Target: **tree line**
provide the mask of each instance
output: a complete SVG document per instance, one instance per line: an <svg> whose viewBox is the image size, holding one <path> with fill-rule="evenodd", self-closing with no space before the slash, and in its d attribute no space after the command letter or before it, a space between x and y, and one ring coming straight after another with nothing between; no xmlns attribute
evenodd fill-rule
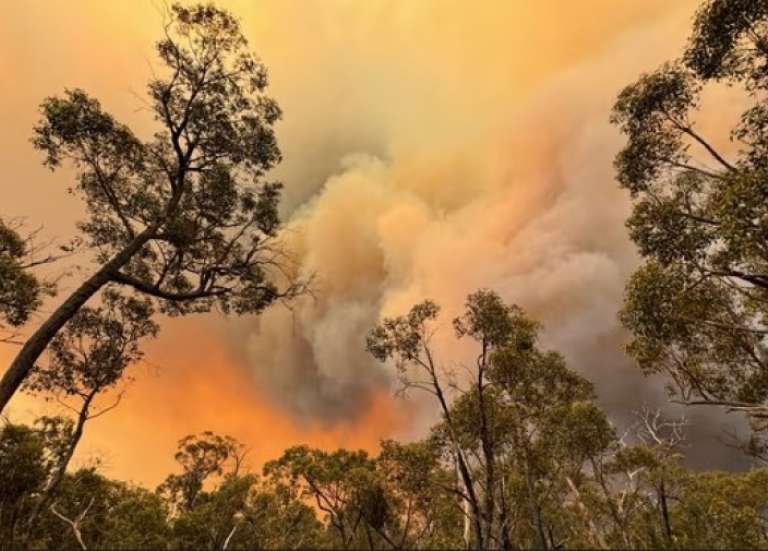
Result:
<svg viewBox="0 0 768 551"><path fill-rule="evenodd" d="M247 447L230 437L207 432L180 439L175 457L178 468L153 491L103 476L95 464L71 472L67 467L90 412L84 362L71 373L81 386L81 409L78 418L42 417L32 427L7 422L0 434L0 539L7 548L243 549L300 548L362 549L529 548L761 548L768 542L764 512L768 503L768 469L759 467L743 473L696 472L683 467L684 424L651 409L638 412L636 426L619 435L597 403L591 383L568 367L560 354L542 349L538 342L539 326L518 308L505 304L497 294L484 290L469 295L463 315L454 320L456 338L469 339L477 354L469 384L460 383L431 341L439 308L432 302L419 303L403 316L387 319L369 333L368 349L378 360L392 360L404 390L429 394L443 415L424 439L411 442L383 441L377 454L345 449L328 451L301 446L291 447L256 473L246 467ZM84 356L104 355L100 340ZM109 346L125 347L119 338L109 340Z"/></svg>
<svg viewBox="0 0 768 551"><path fill-rule="evenodd" d="M249 316L308 292L311 278L297 272L279 239L280 184L266 178L281 156L273 130L281 109L266 93L267 70L251 52L235 17L214 5L170 6L156 48L166 73L148 82L148 106L158 126L150 141L142 141L81 89L44 100L32 141L52 170L66 163L78 171L73 191L83 199L87 213L77 237L52 254L18 221L0 219L0 340L19 350L0 381L0 412L17 391L57 400L73 415L41 417L28 426L5 419L0 435L0 549L32 548L219 549L316 548L372 549L457 548L747 548L768 546L768 471L763 466L768 445L768 326L768 106L768 4L746 0L706 0L696 13L689 42L682 55L621 90L610 118L627 139L615 162L619 185L628 190L634 205L626 226L644 261L628 282L620 319L632 336L626 350L644 372L665 374L671 401L691 406L716 407L747 416L751 437L737 445L754 459L751 470L736 473L692 471L684 466L685 423L648 409L637 412L634 426L620 434L596 401L592 384L539 342L540 324L487 288L471 293L451 329L474 353L471 365L458 365L434 344L440 307L428 299L372 328L363 347L392 370L403 392L424 394L440 414L424 439L412 442L382 441L378 453L293 447L255 472L246 467L246 446L230 437L206 432L181 439L175 456L178 468L153 490L105 477L96 464L71 470L71 460L90 420L118 406L128 367L142 358L142 343L159 334L158 315L183 316L213 311ZM705 89L725 85L741 90L747 106L722 152L723 137L704 137L696 123ZM70 254L91 254L94 271L34 328L28 327L44 300L56 300L58 287L38 270Z"/></svg>

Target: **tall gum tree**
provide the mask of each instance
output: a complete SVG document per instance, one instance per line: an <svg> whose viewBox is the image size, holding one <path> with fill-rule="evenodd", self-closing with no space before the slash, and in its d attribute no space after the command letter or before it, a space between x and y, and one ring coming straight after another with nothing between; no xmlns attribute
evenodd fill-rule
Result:
<svg viewBox="0 0 768 551"><path fill-rule="evenodd" d="M41 104L41 120L34 130L33 144L45 155L45 164L53 170L67 162L77 169L75 192L85 201L87 216L78 226L95 252L98 268L74 290L28 338L0 381L0 412L4 409L49 343L78 310L107 284L115 283L156 301L160 311L174 315L211 311L214 307L239 314L258 313L278 299L292 297L304 289L290 273L290 264L275 238L279 225L277 208L282 185L265 180L265 173L281 159L272 126L282 115L276 103L264 93L267 85L266 68L250 51L236 19L227 12L206 4L184 7L175 4L170 8L162 39L155 45L166 74L148 83L149 105L159 128L149 141L143 141L101 108L100 103L80 89L66 90L62 96L48 98Z"/></svg>
<svg viewBox="0 0 768 551"><path fill-rule="evenodd" d="M458 483L453 491L458 497L465 523L464 542L467 548L488 549L513 547L529 540L538 548L557 548L559 544L553 534L552 523L543 507L545 498L542 486L547 486L567 464L571 471L580 472L588 457L601 455L615 437L607 420L594 404L592 387L586 380L569 370L560 354L542 351L538 345L539 324L528 318L519 306L505 304L498 294L489 290L480 290L468 295L463 313L452 322L456 337L470 339L476 352L474 364L465 366L467 375L460 385L441 362L431 342L439 309L432 301L425 301L414 306L407 315L385 319L368 334L368 351L379 361L393 361L404 391L415 389L434 395L440 407L441 421L433 431L433 436L454 464ZM584 437L574 441L563 436L557 428L567 422ZM597 545L601 535L596 534L590 544Z"/></svg>
<svg viewBox="0 0 768 551"><path fill-rule="evenodd" d="M101 307L83 306L56 336L48 348L48 361L36 365L21 387L25 391L42 395L47 399L54 398L77 415L71 429L60 432L66 435L48 481L28 521L29 530L33 532L38 515L46 508L57 492L82 437L87 422L108 412L118 405L122 396L120 391L115 401L109 406L97 406L97 397L117 386L124 377L126 368L141 359L140 341L157 333L157 325L151 321L152 309L149 301L120 295L108 288L103 294Z"/></svg>
<svg viewBox="0 0 768 551"><path fill-rule="evenodd" d="M621 319L634 335L627 350L647 373L666 372L670 377L670 393L681 403L713 405L747 413L754 428L751 451L764 455L761 433L768 427L768 323L768 186L768 106L764 100L768 84L768 3L745 0L706 0L697 12L688 46L682 57L641 78L620 92L611 119L627 137L627 144L615 159L619 183L630 192L635 206L626 226L645 261L628 283ZM702 93L706 88L724 84L742 91L749 104L728 136L704 136L696 122ZM729 137L734 146L728 156L715 145Z"/></svg>

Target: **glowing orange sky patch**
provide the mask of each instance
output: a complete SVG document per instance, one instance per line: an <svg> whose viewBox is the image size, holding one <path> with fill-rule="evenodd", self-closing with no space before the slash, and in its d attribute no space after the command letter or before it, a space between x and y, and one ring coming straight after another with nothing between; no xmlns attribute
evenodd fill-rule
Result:
<svg viewBox="0 0 768 551"><path fill-rule="evenodd" d="M130 385L119 407L87 425L84 438L76 458L81 463L94 455L103 456L108 474L154 485L175 469L173 458L175 442L184 435L208 430L237 437L250 449L247 462L257 470L264 461L278 457L287 446L302 444L330 449L340 446L364 449L375 452L380 439L392 434L405 424L407 413L405 404L385 392L372 396L365 414L356 419L331 425L312 423L302 426L265 400L245 370L235 364L221 345L200 325L182 320L172 320L163 331L162 342L155 342L149 348L148 361L132 369L136 381ZM22 414L40 404L24 396L13 403L13 411ZM108 405L114 396L105 396L100 403Z"/></svg>

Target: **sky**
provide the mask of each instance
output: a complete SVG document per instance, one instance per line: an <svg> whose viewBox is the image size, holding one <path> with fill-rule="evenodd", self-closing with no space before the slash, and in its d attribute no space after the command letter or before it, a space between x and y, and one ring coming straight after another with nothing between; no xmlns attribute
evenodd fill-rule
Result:
<svg viewBox="0 0 768 551"><path fill-rule="evenodd" d="M631 205L614 180L612 161L623 140L607 119L619 89L680 53L697 3L692 0L465 1L235 0L217 3L237 14L252 48L270 69L270 92L285 112L276 130L285 161L270 176L285 183L283 236L304 274L316 274L315 299L299 301L291 310L276 306L259 317L221 319L213 315L163 321L161 336L147 346L147 360L132 368L132 379L118 408L90 423L76 459L82 465L100 456L109 475L154 485L173 469L174 442L188 433L210 430L231 434L250 447L249 459L255 467L294 444L359 447L374 451L381 437L418 438L435 419L435 408L425 396L396 397L392 367L375 363L364 351L365 334L381 317L403 313L413 304L429 297L444 307L435 343L445 364L460 362L471 350L452 339L450 323L470 291L490 287L544 323L543 344L562 351L571 366L595 382L599 399L619 428L631 425L634 408L665 403L662 378L644 378L621 351L627 338L616 321L625 282L639 261L623 226ZM6 79L0 109L1 217L21 216L46 237L67 240L82 212L78 199L68 194L72 170L47 171L29 141L40 101L69 87L82 87L141 136L150 136L154 125L143 104L146 82L160 67L152 48L162 29L159 1L32 0L5 5L0 27L0 70ZM738 419L689 409L692 463L702 467L733 467L740 460L718 442L724 431L740 431ZM59 411L57 404L22 395L12 401L12 419ZM89 262L78 261L56 268L64 273L61 297L94 268ZM728 101L700 122L718 141L733 111ZM0 362L7 363L15 350L0 347Z"/></svg>

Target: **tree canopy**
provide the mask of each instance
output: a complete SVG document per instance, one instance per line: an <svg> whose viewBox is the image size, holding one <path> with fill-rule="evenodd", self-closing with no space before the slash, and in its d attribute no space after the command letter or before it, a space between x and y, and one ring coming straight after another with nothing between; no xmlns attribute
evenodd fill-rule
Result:
<svg viewBox="0 0 768 551"><path fill-rule="evenodd" d="M637 413L637 423L621 437L595 399L591 383L568 368L562 356L539 346L539 325L491 291L481 290L468 296L465 311L454 322L456 338L471 338L479 354L466 381L451 380L450 361L431 342L439 309L433 302L418 304L406 315L385 320L372 330L368 345L375 354L387 349L387 357L408 358L407 364L394 362L409 390L432 393L441 416L425 437L412 442L383 441L377 452L349 449L324 450L301 445L290 448L255 472L247 463L247 449L234 438L207 431L180 439L175 456L179 468L153 491L105 477L96 465L61 471L61 459L71 453L73 423L63 418L43 418L32 427L7 422L0 433L0 546L48 548L219 549L322 548L336 549L691 548L762 548L768 545L766 520L762 512L768 504L768 475L763 467L745 473L697 472L684 468L684 424L650 408Z"/></svg>
<svg viewBox="0 0 768 551"><path fill-rule="evenodd" d="M40 108L41 118L34 130L33 145L44 154L44 163L53 170L67 162L78 171L74 191L84 202L88 215L78 225L95 257L97 269L31 334L0 381L0 411L28 375L38 357L84 304L108 284L117 285L154 301L161 312L176 315L208 311L215 307L226 313L256 314L280 298L290 298L303 291L277 239L280 184L266 179L266 174L281 158L272 127L281 114L276 102L265 93L267 81L266 67L250 52L237 20L228 12L209 5L173 6L156 50L165 72L148 82L148 103L158 128L150 140L144 141L102 108L100 102L80 89L68 89L63 95L46 98ZM11 302L3 291L2 313L14 324L22 323L39 301L39 286L19 264L24 245L2 226L1 269L10 273Z"/></svg>
<svg viewBox="0 0 768 551"><path fill-rule="evenodd" d="M768 11L764 3L733 0L707 0L698 10L689 43L681 58L668 63L625 88L618 97L612 119L628 139L616 160L619 183L631 193L634 205L626 226L645 261L628 283L621 319L634 335L628 350L646 372L665 372L670 375L670 390L676 400L690 404L710 404L748 413L756 433L751 450L760 454L760 434L765 428L768 370L765 341L768 300L768 203L765 188L768 116L764 99L768 64ZM703 107L700 100L706 89L726 84L742 92L748 106L728 136L702 136L696 123Z"/></svg>

